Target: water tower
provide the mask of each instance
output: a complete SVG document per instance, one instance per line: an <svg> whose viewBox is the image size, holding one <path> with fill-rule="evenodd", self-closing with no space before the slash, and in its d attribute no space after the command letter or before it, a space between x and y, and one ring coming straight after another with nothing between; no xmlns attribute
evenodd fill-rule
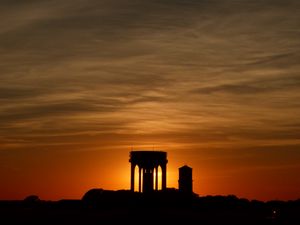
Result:
<svg viewBox="0 0 300 225"><path fill-rule="evenodd" d="M167 167L166 166L168 161L167 158L167 153L163 151L130 151L130 158L129 162L131 163L131 191L134 191L135 177L135 169L138 165L138 170L139 192L150 192L154 190L154 178L155 180L155 190L158 190L158 169L160 165L162 173L161 182L162 186L162 190L166 190L166 176L167 170L166 172ZM154 171L155 173L155 179L154 176Z"/></svg>

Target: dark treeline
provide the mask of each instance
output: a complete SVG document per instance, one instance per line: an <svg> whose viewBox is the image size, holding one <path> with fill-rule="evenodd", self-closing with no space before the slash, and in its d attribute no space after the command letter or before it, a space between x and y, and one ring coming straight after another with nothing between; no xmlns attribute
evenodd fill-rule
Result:
<svg viewBox="0 0 300 225"><path fill-rule="evenodd" d="M110 191L99 189L92 189L85 194L81 200L42 201L36 196L29 196L22 201L0 201L0 224L153 224L211 224L241 224L245 225L256 224L300 224L300 200L290 201L271 201L265 202L254 200L241 199L233 195L225 196L208 196L200 197L196 195L183 194L174 189L144 194L131 192L126 190L116 191Z"/></svg>

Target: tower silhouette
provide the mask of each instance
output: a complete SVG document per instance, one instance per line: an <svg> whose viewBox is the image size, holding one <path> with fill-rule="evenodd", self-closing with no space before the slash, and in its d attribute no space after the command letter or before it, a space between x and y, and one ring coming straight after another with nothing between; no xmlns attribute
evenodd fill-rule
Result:
<svg viewBox="0 0 300 225"><path fill-rule="evenodd" d="M193 183L192 176L192 168L186 165L179 168L179 191L183 193L191 194L193 193L193 189L192 184Z"/></svg>
<svg viewBox="0 0 300 225"><path fill-rule="evenodd" d="M154 170L156 175L155 178L155 190L158 190L158 169L160 165L162 172L162 178L161 182L162 186L162 190L166 190L166 177L167 173L166 169L167 169L166 165L168 161L167 158L167 153L162 151L130 151L130 158L129 162L131 163L131 191L136 191L134 190L135 178L135 167L138 166L139 172L138 170L139 175L138 180L139 178L139 192L150 192L154 190Z"/></svg>

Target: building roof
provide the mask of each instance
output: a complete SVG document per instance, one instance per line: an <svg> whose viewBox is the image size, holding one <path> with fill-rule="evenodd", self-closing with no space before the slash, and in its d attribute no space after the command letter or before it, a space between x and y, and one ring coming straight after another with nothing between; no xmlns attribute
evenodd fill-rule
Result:
<svg viewBox="0 0 300 225"><path fill-rule="evenodd" d="M180 170L184 169L188 169L191 170L192 168L186 165L183 166L179 168Z"/></svg>

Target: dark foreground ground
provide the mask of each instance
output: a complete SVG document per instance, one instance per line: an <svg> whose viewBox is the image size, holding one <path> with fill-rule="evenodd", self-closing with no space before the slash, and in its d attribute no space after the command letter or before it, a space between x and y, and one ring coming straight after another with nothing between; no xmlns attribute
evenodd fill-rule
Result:
<svg viewBox="0 0 300 225"><path fill-rule="evenodd" d="M239 199L234 196L210 196L202 197L182 195L176 192L160 193L155 193L148 195L144 195L136 193L131 193L127 191L104 191L100 189L89 191L81 200L42 201L31 196L23 201L0 201L0 225L19 224L37 224L46 225L83 224L87 225L92 224L98 225L121 224L187 224L218 225L227 224L233 225L238 224L244 225L257 224L261 225L275 224L300 225L300 200L287 202L275 201L267 202L253 201L249 201L245 199Z"/></svg>

